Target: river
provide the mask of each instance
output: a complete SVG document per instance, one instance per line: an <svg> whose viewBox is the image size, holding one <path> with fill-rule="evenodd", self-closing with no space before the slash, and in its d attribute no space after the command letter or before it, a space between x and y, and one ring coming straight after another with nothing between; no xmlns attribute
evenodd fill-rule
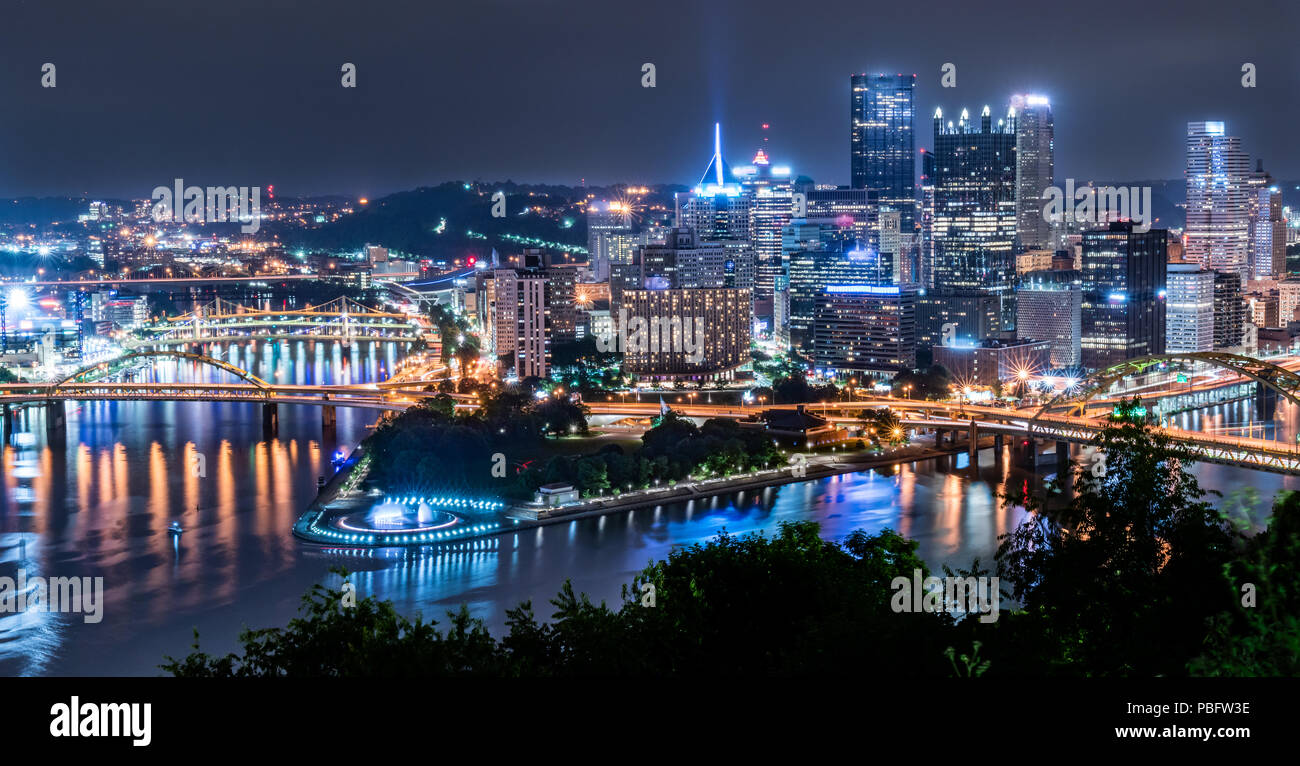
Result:
<svg viewBox="0 0 1300 766"><path fill-rule="evenodd" d="M265 441L258 404L185 402L69 402L66 445L48 444L42 409L30 408L14 417L0 456L0 576L103 577L102 621L87 623L81 614L0 614L0 675L156 675L165 654L184 655L198 627L205 652L233 651L241 627L281 626L296 613L302 595L315 583L335 580L328 570L339 565L352 569L359 594L391 599L405 613L438 618L463 603L499 633L506 609L528 598L543 618L551 614L548 602L566 578L595 599L618 600L621 585L652 560L666 557L673 547L704 541L719 533L773 532L781 521L817 520L828 538L840 539L852 531L892 528L919 542L919 552L931 566L967 566L977 557L991 567L998 536L1012 529L1022 516L997 498L1034 479L983 450L978 477L971 474L965 454L707 500L582 519L469 543L460 549L414 556L392 549L346 555L322 551L290 536L290 525L316 494L317 477L330 473L330 456L361 441L376 412L340 407L334 440L323 444L319 409L309 405L280 405L278 437ZM368 382L384 378L404 351L396 344L339 345L304 341L204 347L266 379L283 383ZM1265 499L1281 487L1300 488L1300 479L1207 464L1197 468L1207 486L1236 490L1254 486ZM189 362L165 362L142 374L142 380L233 380L227 373ZM1243 401L1207 411L1215 427L1228 427L1251 419L1254 405ZM1283 406L1278 433L1294 439L1297 413ZM185 527L178 543L166 528L175 520ZM194 476L195 455L203 455L204 475Z"/></svg>

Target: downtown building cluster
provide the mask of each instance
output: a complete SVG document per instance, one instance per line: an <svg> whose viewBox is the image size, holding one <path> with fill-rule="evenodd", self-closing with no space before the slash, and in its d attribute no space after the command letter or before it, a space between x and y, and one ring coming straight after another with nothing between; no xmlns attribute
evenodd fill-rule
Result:
<svg viewBox="0 0 1300 766"><path fill-rule="evenodd" d="M1070 377L1136 357L1173 352L1256 349L1260 344L1292 342L1300 282L1288 279L1287 226L1280 187L1217 121L1189 123L1186 142L1187 221L1183 229L1160 227L1150 208L1150 188L1097 186L1058 178L1055 165L1055 127L1050 101L1041 95L1015 94L1000 108L935 110L924 138L930 146L918 147L914 75L858 75L850 77L849 185L819 184L770 158L766 138L749 163L733 167L724 159L721 126L714 126L713 154L693 189L676 195L670 217L639 221L632 201L596 199L586 206L589 262L581 267L549 265L540 251L527 254L528 263L490 271L485 331L517 376L547 375L550 345L595 336L624 355L624 372L649 381L733 381L748 378L754 342L773 352L797 351L822 378L884 378L934 362L970 382L993 386L1016 370L1057 371ZM651 342L627 347L630 327L702 326L703 351L671 334L651 333ZM1064 197L1064 213L1050 209Z"/></svg>

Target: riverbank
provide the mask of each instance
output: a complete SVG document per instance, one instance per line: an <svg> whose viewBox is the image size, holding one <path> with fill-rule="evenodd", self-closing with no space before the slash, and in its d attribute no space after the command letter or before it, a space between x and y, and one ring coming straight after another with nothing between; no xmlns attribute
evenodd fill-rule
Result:
<svg viewBox="0 0 1300 766"><path fill-rule="evenodd" d="M837 455L813 455L802 467L791 466L754 472L736 476L621 493L616 496L605 496L563 506L546 508L530 504L515 506L506 513L507 517L521 522L520 526L535 526L629 510L687 501L752 490L757 490L895 465L951 456L967 452L967 447L940 449L918 445L909 445L886 454L864 453ZM981 441L981 449L993 446L994 440L990 437Z"/></svg>
<svg viewBox="0 0 1300 766"><path fill-rule="evenodd" d="M845 474L954 456L967 451L966 447L935 448L917 444L894 449L884 454L874 452L811 455L802 466L790 466L733 476L622 493L616 496L605 496L554 508L520 505L498 511L495 520L486 522L475 511L472 517L464 517L465 526L457 531L434 534L384 535L384 542L329 540L320 530L333 517L357 511L364 505L365 497L341 497L342 493L327 486L312 506L294 525L294 535L304 540L323 546L372 548L395 547L439 548L522 530L608 514L775 487ZM341 477L350 471L340 471L331 484L341 486ZM993 437L981 441L981 449L993 446ZM482 505L469 502L467 509Z"/></svg>

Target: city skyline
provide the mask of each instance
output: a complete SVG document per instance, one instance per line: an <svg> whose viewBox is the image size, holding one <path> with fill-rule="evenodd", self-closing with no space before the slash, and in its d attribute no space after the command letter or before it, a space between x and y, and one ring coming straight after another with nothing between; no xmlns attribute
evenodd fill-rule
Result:
<svg viewBox="0 0 1300 766"><path fill-rule="evenodd" d="M275 185L282 194L375 196L457 178L560 184L689 183L699 170L694 150L714 121L725 123L729 151L744 155L770 138L769 151L820 183L850 184L844 126L850 74L917 74L915 112L925 116L944 103L999 109L1014 93L1041 93L1051 99L1056 126L1056 175L1118 181L1178 178L1183 164L1178 145L1186 122L1223 119L1280 180L1300 178L1300 163L1286 155L1287 127L1300 117L1289 96L1300 78L1283 59L1285 21L1296 9L1271 9L1277 24L1248 26L1249 2L1235 15L1211 14L1209 4L1157 3L1126 9L1126 25L1101 12L1071 22L1071 34L1058 42L1018 14L1033 5L1006 2L993 9L943 9L925 35L882 34L866 43L847 39L855 19L869 18L873 29L912 27L903 9L833 6L846 24L824 25L818 45L792 73L770 49L781 23L799 12L761 4L665 5L686 32L666 38L578 5L570 15L501 2L516 23L497 31L470 9L439 10L438 20L387 25L395 11L382 5L354 17L346 7L321 6L317 16L349 20L313 37L293 34L314 17L261 7L243 24L249 6L234 2L221 10L193 9L187 36L162 33L180 20L161 7L81 8L86 23L65 27L38 6L19 5L0 42L4 63L0 94L18 119L0 125L0 195L141 197L162 179L181 176L219 183ZM1018 57L988 53L996 39L1017 40ZM340 88L340 66L355 63L358 88ZM41 88L41 66L57 65L57 87ZM1257 67L1257 88L1240 86L1245 62ZM641 87L643 63L656 65L656 87ZM956 88L939 86L946 63L956 64ZM148 39L139 48L112 44L117 39ZM1077 61L1087 58L1089 77L1079 77ZM594 98L602 107L594 112L579 109ZM442 34L455 23L458 36Z"/></svg>

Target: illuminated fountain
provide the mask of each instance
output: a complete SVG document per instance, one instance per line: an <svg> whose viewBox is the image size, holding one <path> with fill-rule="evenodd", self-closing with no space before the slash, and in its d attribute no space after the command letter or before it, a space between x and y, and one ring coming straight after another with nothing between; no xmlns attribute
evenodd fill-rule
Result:
<svg viewBox="0 0 1300 766"><path fill-rule="evenodd" d="M389 545L414 545L463 540L500 531L502 527L499 514L505 504L496 500L438 496L423 497L407 496L403 497L385 497L366 509L312 511L304 515L295 526L295 534L312 541L331 544L380 546Z"/></svg>
<svg viewBox="0 0 1300 766"><path fill-rule="evenodd" d="M341 529L370 532L421 532L438 531L456 526L462 519L456 514L445 511L436 511L425 499L411 498L397 499L387 498L367 510L340 517L335 524Z"/></svg>

